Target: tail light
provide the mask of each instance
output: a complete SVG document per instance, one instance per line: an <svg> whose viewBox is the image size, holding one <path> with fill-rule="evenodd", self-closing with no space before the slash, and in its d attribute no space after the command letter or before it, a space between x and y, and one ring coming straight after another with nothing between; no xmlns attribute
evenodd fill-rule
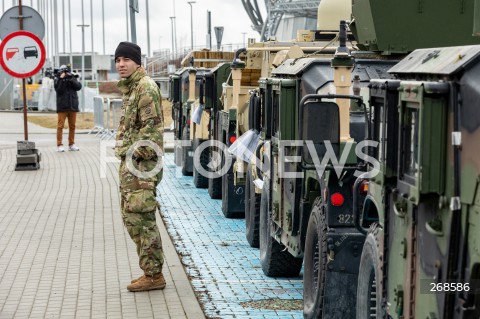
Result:
<svg viewBox="0 0 480 319"><path fill-rule="evenodd" d="M359 188L359 193L362 195L366 195L368 193L369 187L369 182L366 180L364 180L360 183Z"/></svg>
<svg viewBox="0 0 480 319"><path fill-rule="evenodd" d="M344 196L340 193L337 192L337 193L332 194L330 197L331 204L334 206L342 206L344 202Z"/></svg>

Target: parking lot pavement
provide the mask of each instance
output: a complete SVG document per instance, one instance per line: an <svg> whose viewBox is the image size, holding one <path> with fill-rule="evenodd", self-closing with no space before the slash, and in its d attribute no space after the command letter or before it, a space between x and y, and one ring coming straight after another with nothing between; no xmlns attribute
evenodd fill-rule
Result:
<svg viewBox="0 0 480 319"><path fill-rule="evenodd" d="M166 154L164 179L159 186L159 201L161 205L161 213L169 233L180 256L207 317L216 318L303 318L302 307L303 282L302 277L294 278L268 278L262 272L259 260L259 251L249 246L245 238L245 219L226 219L221 212L221 200L211 200L206 189L196 189L191 177L182 176L180 169L173 163L173 154ZM266 309L278 306L291 306L297 308L291 311ZM261 301L273 299L262 306Z"/></svg>

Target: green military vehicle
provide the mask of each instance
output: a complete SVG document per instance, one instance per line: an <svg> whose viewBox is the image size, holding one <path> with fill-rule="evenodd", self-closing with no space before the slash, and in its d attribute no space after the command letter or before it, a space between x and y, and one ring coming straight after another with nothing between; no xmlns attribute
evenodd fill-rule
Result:
<svg viewBox="0 0 480 319"><path fill-rule="evenodd" d="M201 99L203 102L205 114L202 119L205 124L200 127L207 132L202 132L206 139L202 138L198 143L194 143L194 149L198 150L194 155L194 162L193 177L195 186L203 188L208 187L209 196L213 199L217 199L221 198L221 176L215 174L216 167L220 164L217 158L221 151L212 141L219 141L219 134L221 134L219 127L218 114L223 108L220 98L223 90L223 83L227 82L231 72L230 63L221 63L203 75L201 90ZM211 141L207 147L201 147L205 141Z"/></svg>
<svg viewBox="0 0 480 319"><path fill-rule="evenodd" d="M175 136L175 146L174 153L176 166L181 166L182 175L194 175L194 182L197 187L206 187L206 180L195 170L194 163L194 156L196 148L208 139L209 116L209 112L198 112L198 117L193 122L192 118L196 110L201 111L205 108L204 101L199 101L203 96L203 77L207 73L220 62L225 62L227 58L233 56L232 52L214 51L202 50L204 51L191 51L182 61L183 68L178 71L170 77L170 93L173 108L172 113Z"/></svg>
<svg viewBox="0 0 480 319"><path fill-rule="evenodd" d="M263 182L263 178L260 167L262 166L261 159L263 158L264 144L265 139L271 139L270 135L265 136L265 131L270 130L260 124L263 122L262 117L269 116L264 108L265 103L260 107L264 99L265 91L262 95L260 88L251 92L250 102L249 104L255 107L248 107L249 124L250 130L257 132L263 131L262 136L257 144L257 146L247 164L242 164L246 166L245 189L245 204L246 236L247 240L252 247L259 247L260 202ZM351 15L351 8L348 0L340 1L325 1L319 6L318 15L317 30L313 31L302 30L298 32L299 36L299 40L303 37L311 43L290 43L291 50L299 45L300 50L297 49L295 56L290 55L294 62L298 59L307 56L314 56L316 59L321 58L332 58L337 48L332 46L338 36L339 24L340 19L348 19ZM310 75L311 77L304 83L315 81L316 70ZM264 92L266 88L266 82L262 80L260 84ZM291 69L303 72L298 64ZM291 74L286 77L298 78L297 74L293 75ZM266 78L272 74L262 74L262 78ZM348 34L348 40L353 41L352 35ZM301 59L310 63L313 59ZM324 64L329 65L329 60L324 60ZM312 91L312 86L305 89ZM328 74L331 74L331 70L327 70ZM278 61L274 65L279 66ZM266 165L264 169L269 170ZM283 46L288 47L288 43ZM321 78L322 82L326 78Z"/></svg>
<svg viewBox="0 0 480 319"><path fill-rule="evenodd" d="M184 105L189 103L190 92L189 94L190 81L195 79L193 68L182 68L169 77L170 89L169 100L172 104L172 115L174 135L175 144L174 147L174 159L177 166L185 167L184 156L184 146L182 142L183 136L188 123L187 114L185 114ZM187 174L187 170L185 170L185 174Z"/></svg>
<svg viewBox="0 0 480 319"><path fill-rule="evenodd" d="M476 149L480 142L480 111L478 107L480 79L480 45L416 50L390 70L398 80L392 81L371 81L370 97L373 117L372 138L380 144L374 156L380 164L380 173L363 181L369 181L367 197L355 214L359 230L367 236L361 257L357 297L357 318L480 318L480 233L476 228L480 223L480 155Z"/></svg>
<svg viewBox="0 0 480 319"><path fill-rule="evenodd" d="M260 80L260 97L263 145L256 154L259 159L270 163L270 167L259 174L262 178L259 226L260 259L263 271L270 276L294 276L298 274L304 258L304 314L306 318L387 318L387 314L395 318L478 318L478 295L465 293L421 295L419 286L424 283L469 279L472 287L478 277L478 252L475 247L477 236L467 225L475 225L475 207L464 214L453 214L451 220L447 216L449 196L457 197L453 203L466 211L476 200L478 170L469 167L465 173L475 176L465 187L467 197L444 194L448 179L456 180L453 165L447 168L447 159L455 159L455 152L445 153L447 142L438 135L455 132L453 115L441 109L440 95L459 96L445 93L443 85L432 85L425 89L407 82L395 84L402 76L419 81L448 81L450 76L457 81L467 65L454 69L444 60L436 60L442 52L433 50L416 59L412 55L404 60L403 73L394 67L391 74L386 71L413 50L421 47L479 43L478 38L472 37L472 17L475 11L474 1L427 1L389 2L370 0L354 0L352 8L353 20L349 23L358 47L369 52L348 52L345 48L346 34L340 34L341 45L331 63L314 57L287 60L273 71L271 77ZM377 107L369 94L370 80L373 89L376 82L392 84L390 93L399 95L398 113ZM395 197L398 203L384 197L389 192L383 187L387 180L397 186L391 197ZM415 201L430 213L421 217L427 231L419 233L420 208L416 207ZM371 166L385 173L372 178L379 186L372 187L368 176ZM424 259L429 263L424 265L418 253L422 244L426 255L429 247L435 257ZM421 64L432 60L436 65L422 73ZM428 112L419 111L422 98L428 98ZM391 211L396 221L384 223L385 211ZM390 157L377 159L374 155L384 148ZM422 172L421 160L436 163ZM385 127L380 133L374 129L381 118ZM403 140L395 141L393 131L410 143L402 146ZM410 163L402 170L401 157L406 157ZM447 25L433 22L448 19L456 23ZM390 269L394 279L381 273ZM473 168L479 157L470 156ZM464 53L460 52L455 59L463 61ZM436 234L426 242L426 233ZM420 125L425 125L424 131L413 129ZM391 96L389 110L396 104ZM465 179L457 178L459 189ZM421 147L425 148L421 159L418 152ZM404 93L406 99L402 107L400 100ZM375 140L384 141L378 149ZM391 153L397 148L398 159ZM365 134L361 136L362 118ZM391 250L389 255L383 255L385 249ZM400 183L402 173L404 177L407 181ZM452 140L458 140L458 134L454 134ZM449 236L452 228L456 236Z"/></svg>
<svg viewBox="0 0 480 319"><path fill-rule="evenodd" d="M208 133L198 125L191 121L192 114L201 104L199 101L202 81L205 73L209 72L210 69L189 67L180 70L170 77L170 100L172 103L172 114L174 126L174 136L175 140L174 155L176 165L181 167L181 171L183 175L192 175L194 171L193 161L195 149L201 142L207 139Z"/></svg>
<svg viewBox="0 0 480 319"><path fill-rule="evenodd" d="M352 215L353 195L352 190L358 174L365 171L367 162L356 155L362 150L368 118L362 95L366 94L371 77L389 79L388 71L397 61L371 59L358 53L354 59L342 45L333 59L309 57L286 61L272 72L272 77L260 80L260 99L264 116L262 136L263 145L262 158L268 158L269 170L263 173L263 182L260 205L259 232L260 264L266 276L297 276L301 269L304 255L305 315L314 318L318 316L318 303L326 318L354 318L355 310L357 274L361 250L365 236L354 227ZM320 274L319 268L328 265L327 273ZM357 86L355 94L351 90L353 78ZM318 294L318 285L321 281L322 300ZM319 242L327 246L319 248ZM358 196L365 196L364 190Z"/></svg>

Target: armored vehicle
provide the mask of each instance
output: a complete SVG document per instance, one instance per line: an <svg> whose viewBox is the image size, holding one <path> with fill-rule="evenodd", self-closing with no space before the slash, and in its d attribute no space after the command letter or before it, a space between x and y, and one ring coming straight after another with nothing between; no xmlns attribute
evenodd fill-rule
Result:
<svg viewBox="0 0 480 319"><path fill-rule="evenodd" d="M356 224L361 232L367 235L360 262L357 298L357 318L480 318L480 254L478 245L480 233L475 229L480 222L480 156L476 149L479 144L480 112L478 108L480 77L480 45L416 50L390 70L398 80L392 81L375 80L371 82L370 96L373 118L372 137L379 145L374 156L380 164L379 173L363 181L369 181L366 199L355 212Z"/></svg>
<svg viewBox="0 0 480 319"><path fill-rule="evenodd" d="M232 86L226 86L224 91L225 109L220 115L225 138L222 142L230 147L239 138L254 131L258 134L258 119L260 115L258 94L259 86L258 79L270 76L275 68L287 59L296 59L308 54L313 54L331 57L336 50L329 45L337 34L339 17L349 17L350 11L349 6L337 5L346 1L345 0L328 3L330 17L324 19L329 21L336 19L336 26L332 28L326 21L318 30L298 30L296 40L285 42L272 40L258 43L250 39L248 47L238 53L245 55L244 62L232 63ZM251 174L253 165L249 163L255 161L254 156L250 157L241 151L241 155L234 152L230 159L233 164L230 170L223 177L222 209L226 217L247 216L247 228L250 227L250 218L258 218L258 206L261 190L253 184L253 180L259 178L255 173ZM252 246L258 246L254 240L248 240ZM257 213L251 213L251 210L257 210ZM253 123L256 118L257 124ZM254 114L259 114L255 118Z"/></svg>
<svg viewBox="0 0 480 319"><path fill-rule="evenodd" d="M262 127L262 117L268 116L267 112L262 110L265 106L260 107L261 101L262 100L260 90L256 89L251 95L249 104L256 106L249 109L249 129L258 132L263 131L262 135L257 144L257 147L248 161L248 167L245 162L246 169L245 186L245 204L246 236L247 240L252 247L259 247L260 198L261 199L263 177L260 168L262 165L261 161L265 138L269 140L271 136L265 136L266 129ZM303 59L307 57L325 58L330 59L336 51L336 47L333 46L338 36L339 24L340 19L345 19L350 17L351 13L351 6L348 0L340 1L325 1L319 6L318 17L317 30L313 31L309 31L303 30L298 32L298 41L304 36L304 41L311 41L311 43L295 43L302 49L294 55L286 56L286 58L293 58L293 62L300 58L304 61L311 62L311 59ZM349 41L349 45L352 45L353 36L349 33L347 36ZM265 81L261 80L260 86L265 89ZM300 65L305 62L302 62L294 67L297 70L301 69ZM262 74L262 78L267 78L268 75ZM330 60L325 60L327 66ZM314 80L310 79L308 81L312 82ZM277 61L276 66L280 65ZM296 74L292 78L296 78Z"/></svg>
<svg viewBox="0 0 480 319"><path fill-rule="evenodd" d="M220 111L224 109L220 98L222 94L223 84L227 82L231 73L230 63L221 63L203 75L201 90L201 96L200 103L204 105L204 110L207 115L203 115L200 129L203 130L201 140L194 140L194 149L199 151L194 153L194 165L193 174L194 184L198 187L208 187L208 191L211 198L216 199L221 198L221 177L214 174L206 174L204 173L212 171L216 168L215 163L219 164L217 158L220 151L215 145L199 149L200 145L206 141L219 141L221 132L218 119ZM199 171L200 166L204 171ZM199 133L195 132L196 136Z"/></svg>
<svg viewBox="0 0 480 319"><path fill-rule="evenodd" d="M189 86L190 82L189 75L189 68L182 68L169 77L170 86L169 100L172 104L172 117L175 143L174 152L174 158L177 166L181 166L183 160L182 156L183 154L183 150L181 142L183 131L186 125L185 118L183 112L183 104L187 103L189 95Z"/></svg>
<svg viewBox="0 0 480 319"><path fill-rule="evenodd" d="M196 148L203 142L208 139L208 130L209 120L208 113L199 112L199 118L197 123L191 120L192 116L196 109L203 110L204 108L203 102L199 101L202 92L203 95L203 76L220 62L224 61L232 56L232 52L212 52L207 50L205 51L191 51L182 61L183 68L178 71L170 77L170 98L173 108L172 113L175 135L175 146L174 153L176 166L181 166L183 175L192 175L194 171L193 159ZM205 182L196 178L196 187L206 187ZM196 173L194 177L200 177Z"/></svg>
<svg viewBox="0 0 480 319"><path fill-rule="evenodd" d="M204 134L201 130L196 128L192 123L191 118L192 113L196 108L200 106L199 100L203 75L210 70L203 68L188 67L180 70L170 77L171 86L170 99L172 103L172 114L174 126L174 132L175 144L174 152L175 162L177 166L181 166L182 175L193 175L193 163L194 149L192 141L198 143L193 136L197 136L197 140L202 138Z"/></svg>
<svg viewBox="0 0 480 319"><path fill-rule="evenodd" d="M321 302L321 311L329 318L353 318L355 314L356 284L361 249L365 236L354 227L352 215L353 195L352 191L357 175L366 169L366 161L357 156L362 150L368 118L361 94L366 94L369 81L373 73L377 78L390 79L387 71L396 61L367 59L358 55L354 58L341 48L333 59L310 57L287 61L272 72L272 77L261 81L262 108L265 112L262 135L263 145L262 157L267 159L270 164L269 171L264 172L260 206L259 233L260 260L264 273L269 276L298 276L305 255L304 283L305 287L304 301L306 317L316 317L318 313L317 305ZM353 79L357 85L355 95L350 91ZM323 298L318 300L317 290L319 282ZM327 267L326 273L320 273L319 267ZM359 198L365 195L363 191L358 193Z"/></svg>
<svg viewBox="0 0 480 319"><path fill-rule="evenodd" d="M425 203L433 212L423 222L430 222L431 232L437 232L442 210L434 210L434 205L446 204L439 199L432 199L432 193L443 194L446 178L454 178L440 161L446 145L436 136L446 133L446 124L453 127L453 117L446 121L447 113L437 112L439 86L430 86L420 94L421 86L398 85L395 91L394 82L403 75L395 67L390 74L386 71L413 50L419 47L479 43L478 39L472 37L472 19L474 1L419 2L413 1L398 3L370 0L354 0L352 8L352 19L350 26L358 47L372 51L347 52L344 32L340 34L340 47L331 61L307 57L285 61L272 72L272 76L260 80L260 97L263 145L255 152L259 160L267 158L271 166L262 172L260 209L259 228L260 261L265 274L272 276L296 276L299 272L304 258L304 314L306 318L385 318L387 311L394 318L451 318L450 313L458 312L466 305L475 314L475 297L465 295L461 298L435 296L423 297L424 302L437 301L439 310L431 310L426 306L415 305L415 297L419 298L420 290L415 288L415 278L433 278L438 281L452 279L448 275L471 271L467 277L474 281L478 273L476 263L470 264L470 256L478 256L475 249L458 244L459 234L465 231L468 218L457 221L454 244L450 243L452 237L445 233L443 242L437 238L438 256L449 256L457 249L458 256L456 265L448 258L434 257L426 267L418 257L419 245L427 245L417 228L408 227L408 218L387 226L380 211L386 211L383 185L369 188L370 167L377 168L378 160L373 156L379 149L369 136L376 136L388 152L386 174L397 180L405 173L416 176L417 182L406 176L411 186L397 187L400 204L387 206L393 213L407 215L422 196L422 186L428 199ZM418 59L418 63L404 70L409 75L418 70L417 81L448 80L448 76L458 77L463 68L453 73L444 60L437 60L438 55L434 49ZM377 109L369 96L369 83L374 80L392 85L391 95L405 93L404 112L399 99L397 113ZM451 25L448 36L439 32L434 21L444 21L448 18L460 23ZM412 98L418 94L417 100L433 94L427 113L421 113L419 103ZM407 147L394 140L393 132L397 130L410 142ZM407 156L409 164L395 175L394 168L403 156ZM420 275L420 267L425 266L431 275L435 265L441 266L436 275L431 277ZM384 285L391 278L383 276L382 270L403 268L392 272L396 277L392 284ZM437 62L434 69L426 70L422 75L420 62ZM380 133L375 131L376 123L383 117L385 130ZM390 262L380 253L393 244ZM420 159L436 163L422 172ZM425 122L426 135L411 128ZM380 233L384 226L389 228L387 239ZM447 230L451 220L446 218L442 230ZM472 183L469 194L475 194L477 185ZM418 158L418 149L424 147L423 158ZM396 21L403 17L399 23L385 25L386 21ZM403 61L406 65L415 59L410 56ZM399 148L397 160L392 153L394 148ZM363 308L356 311L357 297ZM456 58L462 62L464 56L461 52ZM394 98L389 97L388 102L395 106ZM449 311L447 317L442 313L445 308ZM373 228L367 237L366 228ZM422 36L429 39L423 45ZM413 213L416 222L420 215ZM450 72L439 72L446 67ZM476 198L469 195L470 203ZM424 27L419 30L415 22ZM477 237L471 237L470 245ZM430 178L422 179L423 173Z"/></svg>

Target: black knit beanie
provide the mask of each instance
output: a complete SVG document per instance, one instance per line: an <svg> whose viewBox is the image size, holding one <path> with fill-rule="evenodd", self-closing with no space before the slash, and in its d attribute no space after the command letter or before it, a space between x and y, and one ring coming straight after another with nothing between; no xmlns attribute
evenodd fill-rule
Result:
<svg viewBox="0 0 480 319"><path fill-rule="evenodd" d="M120 42L116 49L115 54L115 62L117 58L118 57L122 57L129 58L135 62L139 65L141 65L141 49L137 44L129 42Z"/></svg>

